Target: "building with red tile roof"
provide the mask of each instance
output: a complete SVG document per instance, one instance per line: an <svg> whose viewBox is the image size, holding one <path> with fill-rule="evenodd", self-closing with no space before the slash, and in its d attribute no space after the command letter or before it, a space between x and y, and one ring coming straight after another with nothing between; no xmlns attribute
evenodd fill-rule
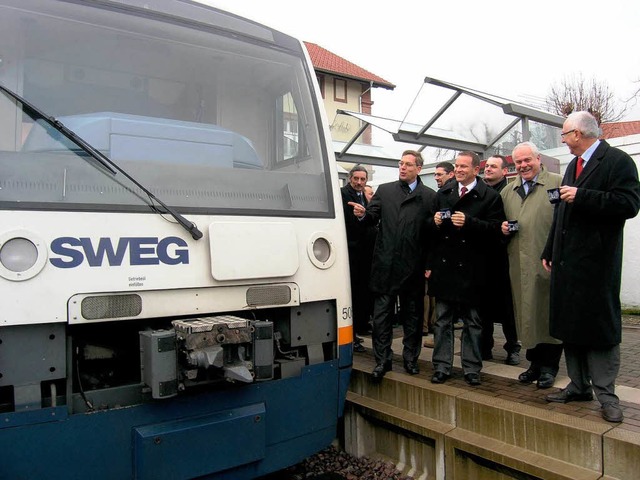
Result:
<svg viewBox="0 0 640 480"><path fill-rule="evenodd" d="M383 78L345 59L314 43L304 42L315 70L328 119L333 140L348 142L360 130L359 120L349 116L337 114L338 110L354 111L360 113L372 114L372 91L375 87L390 90L395 89L395 85ZM359 136L357 143L371 144L371 126Z"/></svg>
<svg viewBox="0 0 640 480"><path fill-rule="evenodd" d="M601 124L602 135L601 138L608 139L622 137L636 134L640 134L640 121L625 121L623 122L615 122L605 123Z"/></svg>
<svg viewBox="0 0 640 480"><path fill-rule="evenodd" d="M395 85L381 77L347 60L316 44L308 42L304 42L316 72L325 73L364 82L368 84L373 81L373 87L378 87L393 90Z"/></svg>

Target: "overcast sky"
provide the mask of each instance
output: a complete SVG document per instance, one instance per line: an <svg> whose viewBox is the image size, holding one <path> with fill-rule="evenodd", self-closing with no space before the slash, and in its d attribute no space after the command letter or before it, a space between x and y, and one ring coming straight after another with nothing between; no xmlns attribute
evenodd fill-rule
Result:
<svg viewBox="0 0 640 480"><path fill-rule="evenodd" d="M315 43L384 78L398 87L392 93L379 88L373 92L374 114L402 120L427 76L521 101L530 96L544 98L552 84L568 76L582 73L584 77L605 81L621 102L629 98L640 85L640 55L638 31L640 24L640 2L634 0L582 1L539 0L535 2L452 0L429 1L421 0L398 0L383 3L348 0L327 0L316 2L301 0L209 0L205 2L252 19L304 40ZM626 120L640 120L640 102L627 113Z"/></svg>

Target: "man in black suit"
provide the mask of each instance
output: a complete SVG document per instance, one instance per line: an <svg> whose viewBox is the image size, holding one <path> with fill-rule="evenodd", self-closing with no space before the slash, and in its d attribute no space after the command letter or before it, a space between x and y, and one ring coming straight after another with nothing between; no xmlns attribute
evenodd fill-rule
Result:
<svg viewBox="0 0 640 480"><path fill-rule="evenodd" d="M423 333L426 337L424 343L424 347L434 348L434 335L433 337L435 320L435 299L425 294L424 303L424 312ZM454 171L454 165L450 162L444 161L437 164L434 170L434 177L436 184L439 189L449 182L455 182ZM428 285L426 285L426 291L428 291ZM461 322L458 324L461 329Z"/></svg>
<svg viewBox="0 0 640 480"><path fill-rule="evenodd" d="M454 346L453 324L455 319L461 318L463 322L461 358L465 381L471 385L479 385L482 365L481 350L482 323L478 310L486 284L488 266L487 253L490 245L500 241L500 226L505 217L500 195L477 178L480 166L480 159L476 153L467 151L459 154L455 163L455 183L447 183L437 192L433 222L435 226L435 239L425 274L429 283L429 295L436 298L435 345L432 360L435 371L431 383L443 383L450 377L453 364Z"/></svg>
<svg viewBox="0 0 640 480"><path fill-rule="evenodd" d="M482 360L489 360L493 358L492 351L494 344L494 323L501 323L506 342L503 347L507 354L505 363L509 365L518 365L520 361L519 353L521 349L517 336L509 274L509 262L507 252L506 243L502 241L497 241L490 245L490 250L487 254L491 264L487 277L486 295L481 306L481 316L483 324L483 330L481 346ZM508 164L506 157L502 155L494 155L485 160L484 176L482 181L499 194L507 183Z"/></svg>
<svg viewBox="0 0 640 480"><path fill-rule="evenodd" d="M553 402L592 401L592 389L600 403L603 419L612 422L622 422L623 416L615 390L615 382L620 366L621 320L620 290L622 261L623 231L626 220L636 216L640 208L640 187L636 165L628 154L598 139L600 132L597 122L591 114L583 111L570 114L563 125L562 140L575 157L567 167L560 190L560 202L555 211L554 220L542 257L543 267L551 273L550 334L563 342L570 384L560 392L547 395L546 399Z"/></svg>
<svg viewBox="0 0 640 480"><path fill-rule="evenodd" d="M404 330L402 355L405 369L410 375L419 373L417 361L421 350L425 255L429 244L427 224L429 218L433 216L434 191L424 185L418 175L423 165L423 160L419 151L406 150L399 163L399 180L379 186L372 200L366 208L356 202L349 202L355 216L364 224L379 225L371 273L370 287L374 295L373 326L373 346L376 363L372 376L375 381L380 381L391 366L392 323L395 303L398 296L400 301L400 314Z"/></svg>
<svg viewBox="0 0 640 480"><path fill-rule="evenodd" d="M366 335L370 333L369 320L372 308L372 298L368 288L368 283L371 264L370 250L365 243L369 240L368 230L374 227L358 220L354 215L349 202L353 202L366 207L368 201L364 193L365 186L368 179L368 173L365 167L356 164L349 173L348 182L341 190L347 235L353 314L354 340L354 351L359 352L365 351L361 338L357 335Z"/></svg>

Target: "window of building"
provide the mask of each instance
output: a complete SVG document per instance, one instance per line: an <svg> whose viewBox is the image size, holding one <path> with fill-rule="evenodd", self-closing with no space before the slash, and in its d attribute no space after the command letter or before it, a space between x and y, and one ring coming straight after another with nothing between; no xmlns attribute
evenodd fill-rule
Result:
<svg viewBox="0 0 640 480"><path fill-rule="evenodd" d="M347 103L347 81L343 79L334 78L334 99L336 102L340 102Z"/></svg>

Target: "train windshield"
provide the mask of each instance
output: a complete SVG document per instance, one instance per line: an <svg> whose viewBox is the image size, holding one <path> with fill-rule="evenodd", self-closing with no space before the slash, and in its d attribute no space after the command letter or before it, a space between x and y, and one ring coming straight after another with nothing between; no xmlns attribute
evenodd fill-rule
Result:
<svg viewBox="0 0 640 480"><path fill-rule="evenodd" d="M301 46L281 34L203 7L185 3L192 19L125 6L110 9L79 3L8 0L0 4L0 83L60 122L131 175L164 202L185 213L314 216L333 216L327 151L318 131L317 103ZM55 129L6 94L0 93L0 207L7 209L85 210L92 211L148 211L149 198L125 177L108 171Z"/></svg>

